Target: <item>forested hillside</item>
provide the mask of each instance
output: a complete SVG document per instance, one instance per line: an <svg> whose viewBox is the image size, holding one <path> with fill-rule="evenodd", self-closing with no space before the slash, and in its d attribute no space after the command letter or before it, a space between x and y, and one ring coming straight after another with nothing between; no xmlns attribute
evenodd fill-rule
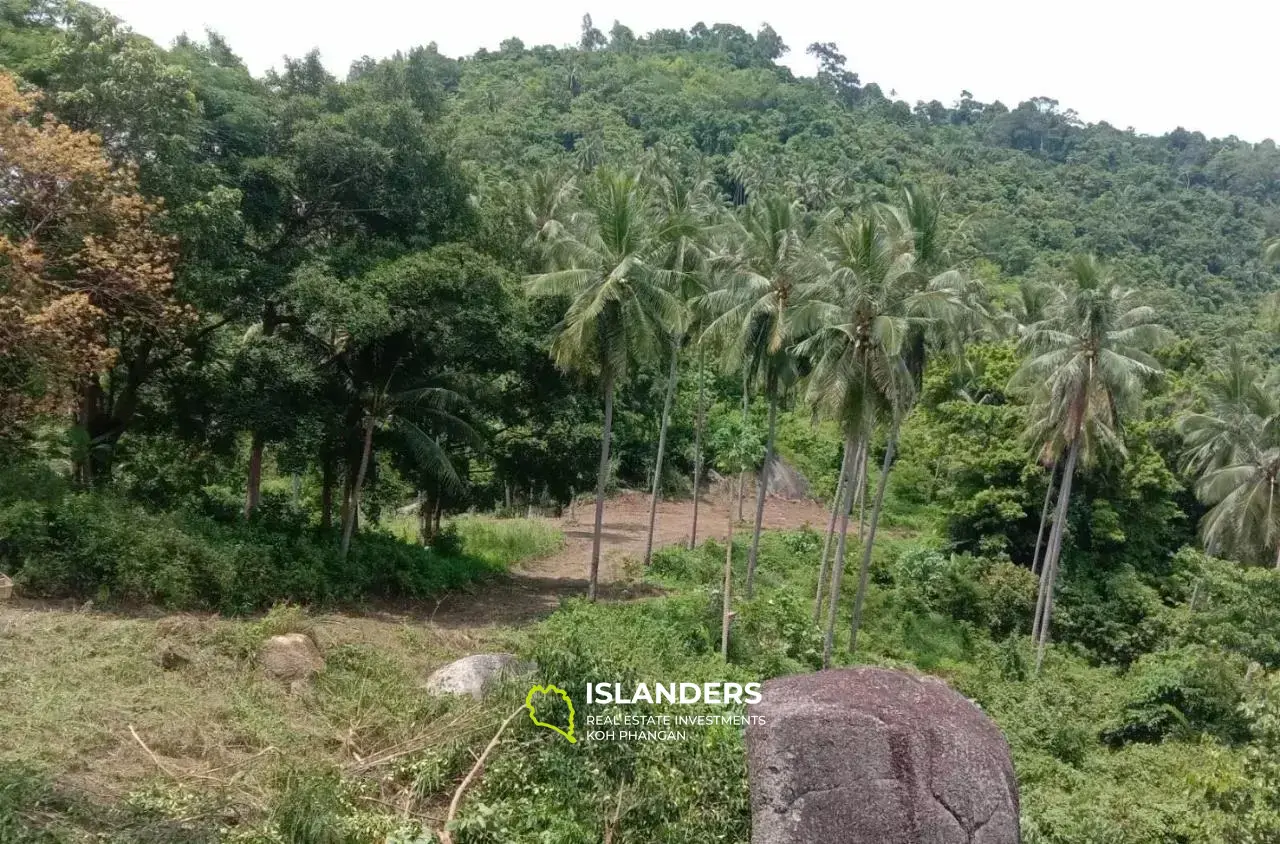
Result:
<svg viewBox="0 0 1280 844"><path fill-rule="evenodd" d="M407 33L404 53L332 69L313 53L255 78L218 34L158 46L99 9L69 0L9 0L0 18L0 567L28 608L54 614L60 600L143 618L103 628L103 654L148 640L149 612L210 611L235 619L287 601L319 610L415 605L485 588L512 566L557 544L528 516L571 511L595 531L581 565L584 598L512 640L555 682L584 684L599 674L762 677L865 661L937 672L987 708L1010 736L1023 790L1027 842L1276 841L1279 834L1280 617L1280 151L1177 129L1159 138L1081 122L1065 103L899 102L889 80L862 80L835 43L807 45L821 70L801 79L777 61L788 49L773 31L720 24L645 34L583 22L580 44L442 56L425 33ZM299 703L251 682L244 654L297 611L275 609L263 622L220 621L180 634L234 699L217 707L235 762L172 741L212 774L297 744L307 748L213 799L157 763L180 788L109 795L103 821L90 789L65 779L70 759L110 757L101 734L33 752L0 722L0 841L117 840L364 841L377 834L426 834L504 700L487 703L467 732L370 775L367 751L417 740L458 713L415 703L421 655L393 656L345 639L313 696ZM581 747L599 777L588 781L565 747L525 736L524 755L497 762L453 828L459 841L662 841L747 840L741 734L727 729L694 750ZM621 488L651 494L650 542L637 571L667 594L631 605L599 601L605 501ZM750 480L780 457L804 473L831 516L810 530L762 535L763 491ZM657 501L665 496L737 532L736 542L654 548ZM60 701L57 675L13 659L11 696ZM29 617L11 622L35 651L52 627ZM418 643L431 619L377 645ZM58 731L38 718L25 722L35 746ZM124 695L102 705L108 720L131 711ZM184 693L145 687L169 705ZM85 636L94 617L65 622Z"/></svg>

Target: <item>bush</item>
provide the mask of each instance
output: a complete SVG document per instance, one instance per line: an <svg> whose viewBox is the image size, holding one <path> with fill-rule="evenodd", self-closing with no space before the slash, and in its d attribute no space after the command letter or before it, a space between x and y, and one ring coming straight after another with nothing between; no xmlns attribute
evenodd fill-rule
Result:
<svg viewBox="0 0 1280 844"><path fill-rule="evenodd" d="M979 582L980 600L979 604L980 622L997 638L1003 638L1019 630L1029 630L1038 588L1038 578L1027 569L1006 561L994 561L987 564L981 572Z"/></svg>
<svg viewBox="0 0 1280 844"><path fill-rule="evenodd" d="M664 842L705 841L745 841L749 836L749 804L741 727L719 725L690 727L686 741L580 741L573 746L545 729L523 735L518 751L497 753L486 763L485 778L470 798L454 838L460 844L509 844L513 842L552 841L565 844L595 844L601 840L601 823L623 802L625 840ZM572 601L531 633L531 652L540 667L540 682L553 682L573 697L581 730L588 714L700 714L723 709L667 705L587 706L582 692L587 682L608 680L628 686L636 682L752 681L759 678L737 666L725 666L718 654L719 625L707 611L712 602L709 592L700 589L687 595L634 604L606 605Z"/></svg>
<svg viewBox="0 0 1280 844"><path fill-rule="evenodd" d="M704 545L691 551L681 545L672 545L654 551L650 570L653 574L678 582L690 584L704 584L718 583L722 576L724 552L723 546L713 540L708 540Z"/></svg>
<svg viewBox="0 0 1280 844"><path fill-rule="evenodd" d="M339 560L336 538L282 517L224 524L196 514L156 513L108 493L72 493L53 505L22 501L0 506L0 524L5 536L0 558L27 596L89 598L112 603L153 603L169 608L246 612L280 601L311 603L347 602L373 598L419 598L460 587L498 572L501 567L483 558L414 546L377 531L365 531L354 540L347 561Z"/></svg>
<svg viewBox="0 0 1280 844"><path fill-rule="evenodd" d="M1240 711L1245 689L1245 668L1241 659L1199 646L1185 646L1146 655L1138 660L1129 673L1123 710L1117 722L1102 731L1103 739L1114 747L1130 742L1157 742L1167 737L1203 732L1227 741L1240 740L1247 735L1247 725Z"/></svg>

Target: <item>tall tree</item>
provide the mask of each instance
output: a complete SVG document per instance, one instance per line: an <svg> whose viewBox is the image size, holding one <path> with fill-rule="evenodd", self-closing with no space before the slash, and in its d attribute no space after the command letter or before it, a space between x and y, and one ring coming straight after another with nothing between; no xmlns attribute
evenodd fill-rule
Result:
<svg viewBox="0 0 1280 844"><path fill-rule="evenodd" d="M666 256L663 265L669 272L674 295L680 305L677 321L667 327L667 342L669 346L669 366L656 455L644 560L646 567L651 560L671 409L676 390L680 355L694 318L691 308L694 300L705 293L705 276L709 228L705 222L710 205L707 195L709 183L704 181L690 184L674 173L659 178L657 191L662 218L660 236L665 243Z"/></svg>
<svg viewBox="0 0 1280 844"><path fill-rule="evenodd" d="M815 287L815 299L821 302L818 317L821 328L799 348L814 361L809 387L809 400L838 420L845 432L846 448L866 458L875 421L887 415L891 421L889 444L864 546L859 595L864 592L870 551L883 503L883 489L892 461L898 427L916 392L909 365L909 338L920 336L929 324L959 306L946 277L933 282L917 268L913 244L875 214L834 224L823 232L821 283ZM834 562L823 663L829 664L834 643L834 629L843 573L847 511L852 505L853 471L849 489L842 504L842 525Z"/></svg>
<svg viewBox="0 0 1280 844"><path fill-rule="evenodd" d="M1280 569L1280 408L1276 376L1266 376L1246 361L1239 347L1232 346L1223 365L1204 382L1206 409L1202 412L1185 414L1177 424L1185 441L1184 458L1187 471L1199 477L1195 490L1202 502L1212 507L1202 520L1201 531L1206 550L1212 554L1227 553L1249 562L1269 559Z"/></svg>
<svg viewBox="0 0 1280 844"><path fill-rule="evenodd" d="M1036 671L1042 665L1051 623L1055 591L1073 481L1081 458L1089 463L1098 447L1110 446L1123 454L1119 428L1124 413L1133 409L1145 381L1161 373L1160 365L1147 352L1165 336L1153 308L1138 304L1136 293L1120 285L1111 269L1091 256L1077 255L1068 263L1066 284L1055 288L1044 319L1027 328L1020 345L1026 357L1011 382L1011 388L1034 395L1028 434L1038 449L1057 455L1064 454L1056 511L1043 565L1034 636L1037 642Z"/></svg>
<svg viewBox="0 0 1280 844"><path fill-rule="evenodd" d="M20 92L14 77L0 73L0 249L4 259L0 277L0 423L30 422L35 413L76 411L88 446L95 444L85 418L110 387L106 381L124 345L137 336L156 342L172 334L195 315L175 301L172 292L174 246L160 230L162 210L139 194L135 171L113 165L97 135L74 131L50 117L33 123L37 98ZM93 479L87 451L80 463L83 480Z"/></svg>
<svg viewBox="0 0 1280 844"><path fill-rule="evenodd" d="M759 380L769 406L765 458L757 485L756 503L745 590L748 598L752 597L767 487L766 476L774 457L778 405L784 390L797 379L799 372L794 345L816 326L816 309L807 300L806 220L803 205L777 196L769 196L751 201L737 217L730 260L733 267L727 284L704 297L712 315L707 331L709 337L718 338L730 354L729 361L741 363L746 381Z"/></svg>
<svg viewBox="0 0 1280 844"><path fill-rule="evenodd" d="M660 356L668 326L679 323L680 304L669 283L673 274L663 264L667 242L662 235L662 220L650 186L637 175L601 167L583 184L580 207L575 210L563 230L547 244L548 272L528 278L526 288L530 295L561 297L569 303L551 346L551 354L560 368L598 375L603 397L604 413L595 504L594 534L588 572L588 598L597 598L602 526L608 477L615 390L637 360L652 361Z"/></svg>

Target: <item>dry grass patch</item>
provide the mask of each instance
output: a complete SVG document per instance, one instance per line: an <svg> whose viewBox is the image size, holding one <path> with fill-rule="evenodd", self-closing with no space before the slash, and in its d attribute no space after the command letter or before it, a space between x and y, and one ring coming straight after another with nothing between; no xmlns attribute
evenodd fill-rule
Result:
<svg viewBox="0 0 1280 844"><path fill-rule="evenodd" d="M44 774L53 785L97 805L130 804L161 787L168 795L165 812L192 814L195 810L174 802L176 794L211 796L246 816L267 816L302 771L337 771L385 778L404 758L442 742L456 751L456 743L489 721L460 711L458 703L427 698L420 689L430 671L447 661L478 650L509 649L520 634L509 630L444 631L398 616L323 615L312 617L294 608L278 608L259 619L241 620L186 614L148 619L62 610L0 607L0 765L20 763ZM313 637L324 654L327 669L306 687L294 692L262 675L255 655L267 637L295 631ZM370 799L376 801L385 784L379 784Z"/></svg>

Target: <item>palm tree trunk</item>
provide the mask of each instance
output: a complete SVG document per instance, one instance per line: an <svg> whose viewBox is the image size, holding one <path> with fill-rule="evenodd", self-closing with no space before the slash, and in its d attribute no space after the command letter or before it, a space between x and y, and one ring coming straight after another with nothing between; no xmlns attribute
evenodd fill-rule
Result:
<svg viewBox="0 0 1280 844"><path fill-rule="evenodd" d="M327 531L332 528L333 504L333 493L335 482L335 472L332 460L327 458L323 461L322 470L321 513L321 529Z"/></svg>
<svg viewBox="0 0 1280 844"><path fill-rule="evenodd" d="M342 499L340 507L339 520L340 531L347 524L348 518L352 517L351 510L352 491L354 484L354 477L348 468L342 483ZM358 519L358 512L354 518Z"/></svg>
<svg viewBox="0 0 1280 844"><path fill-rule="evenodd" d="M774 458L776 427L778 408L777 389L771 391L765 456L758 482L757 496L752 540L748 560L746 587L746 596L749 601L753 597L754 577L758 560L758 553L767 489L767 475Z"/></svg>
<svg viewBox="0 0 1280 844"><path fill-rule="evenodd" d="M702 443L702 437L705 415L704 411L705 393L704 366L705 352L704 348L699 348L699 376L698 399L695 423L694 461L693 492L694 496L691 529L688 550L693 550L696 546L703 462Z"/></svg>
<svg viewBox="0 0 1280 844"><path fill-rule="evenodd" d="M814 615L814 624L820 623L825 582L828 572L829 553L839 513L839 506L843 498L845 484L851 482L847 476L849 469L851 453L850 445L846 442L843 451L842 461L837 480L837 486L831 503L831 512L822 550L815 602Z"/></svg>
<svg viewBox="0 0 1280 844"><path fill-rule="evenodd" d="M374 430L374 420L371 416L365 423L365 435L359 467L352 490L351 500L343 533L340 550L340 557L344 562L347 557L353 532L360 506L360 495L370 459L372 447L372 438Z"/></svg>
<svg viewBox="0 0 1280 844"><path fill-rule="evenodd" d="M841 516L834 563L832 567L827 626L825 631L822 664L824 669L830 667L834 644L834 632L845 562L848 523L852 506L853 483L847 483L839 503ZM866 433L859 438L858 448L861 452L866 446ZM852 446L852 439L846 435L846 450Z"/></svg>
<svg viewBox="0 0 1280 844"><path fill-rule="evenodd" d="M863 552L851 628L850 653L855 655L868 582L869 570L879 518L882 511L884 497L896 447L899 430L899 422L896 416L891 428L881 472L866 537L862 542Z"/></svg>
<svg viewBox="0 0 1280 844"><path fill-rule="evenodd" d="M731 498L728 510L726 549L724 572L722 617L722 638L721 645L722 659L728 660L728 648L731 614L731 592L734 516Z"/></svg>
<svg viewBox="0 0 1280 844"><path fill-rule="evenodd" d="M1050 510L1056 472L1056 461L1051 467L1051 472L1042 508L1042 513L1037 536L1033 559L1032 574L1039 574L1041 558L1042 542Z"/></svg>
<svg viewBox="0 0 1280 844"><path fill-rule="evenodd" d="M601 453L596 492L593 543L589 569L588 600L594 602L597 597L599 568L601 551L603 519L609 466L610 444L614 395L614 386L612 374L605 376L604 385L604 417L601 441Z"/></svg>
<svg viewBox="0 0 1280 844"><path fill-rule="evenodd" d="M744 365L742 396L742 415L744 430L749 416L749 386L746 365ZM746 473L745 468L740 474L737 495L737 521L741 522L743 518L743 503Z"/></svg>
<svg viewBox="0 0 1280 844"><path fill-rule="evenodd" d="M643 563L648 566L651 562L657 505L659 498L661 481L671 409L678 377L678 358L681 342L677 339L672 349L667 388L664 400L653 482L649 518L649 526Z"/></svg>
<svg viewBox="0 0 1280 844"><path fill-rule="evenodd" d="M264 452L264 437L260 431L254 431L252 438L251 450L247 482L246 496L243 514L246 519L250 518L259 506L261 495L261 480Z"/></svg>
<svg viewBox="0 0 1280 844"><path fill-rule="evenodd" d="M1079 452L1082 434L1078 432L1072 442L1064 468L1055 517L1055 522L1044 565L1048 571L1048 575L1043 602L1043 610L1038 633L1035 673L1038 674L1042 666L1051 625L1055 588L1074 474Z"/></svg>

